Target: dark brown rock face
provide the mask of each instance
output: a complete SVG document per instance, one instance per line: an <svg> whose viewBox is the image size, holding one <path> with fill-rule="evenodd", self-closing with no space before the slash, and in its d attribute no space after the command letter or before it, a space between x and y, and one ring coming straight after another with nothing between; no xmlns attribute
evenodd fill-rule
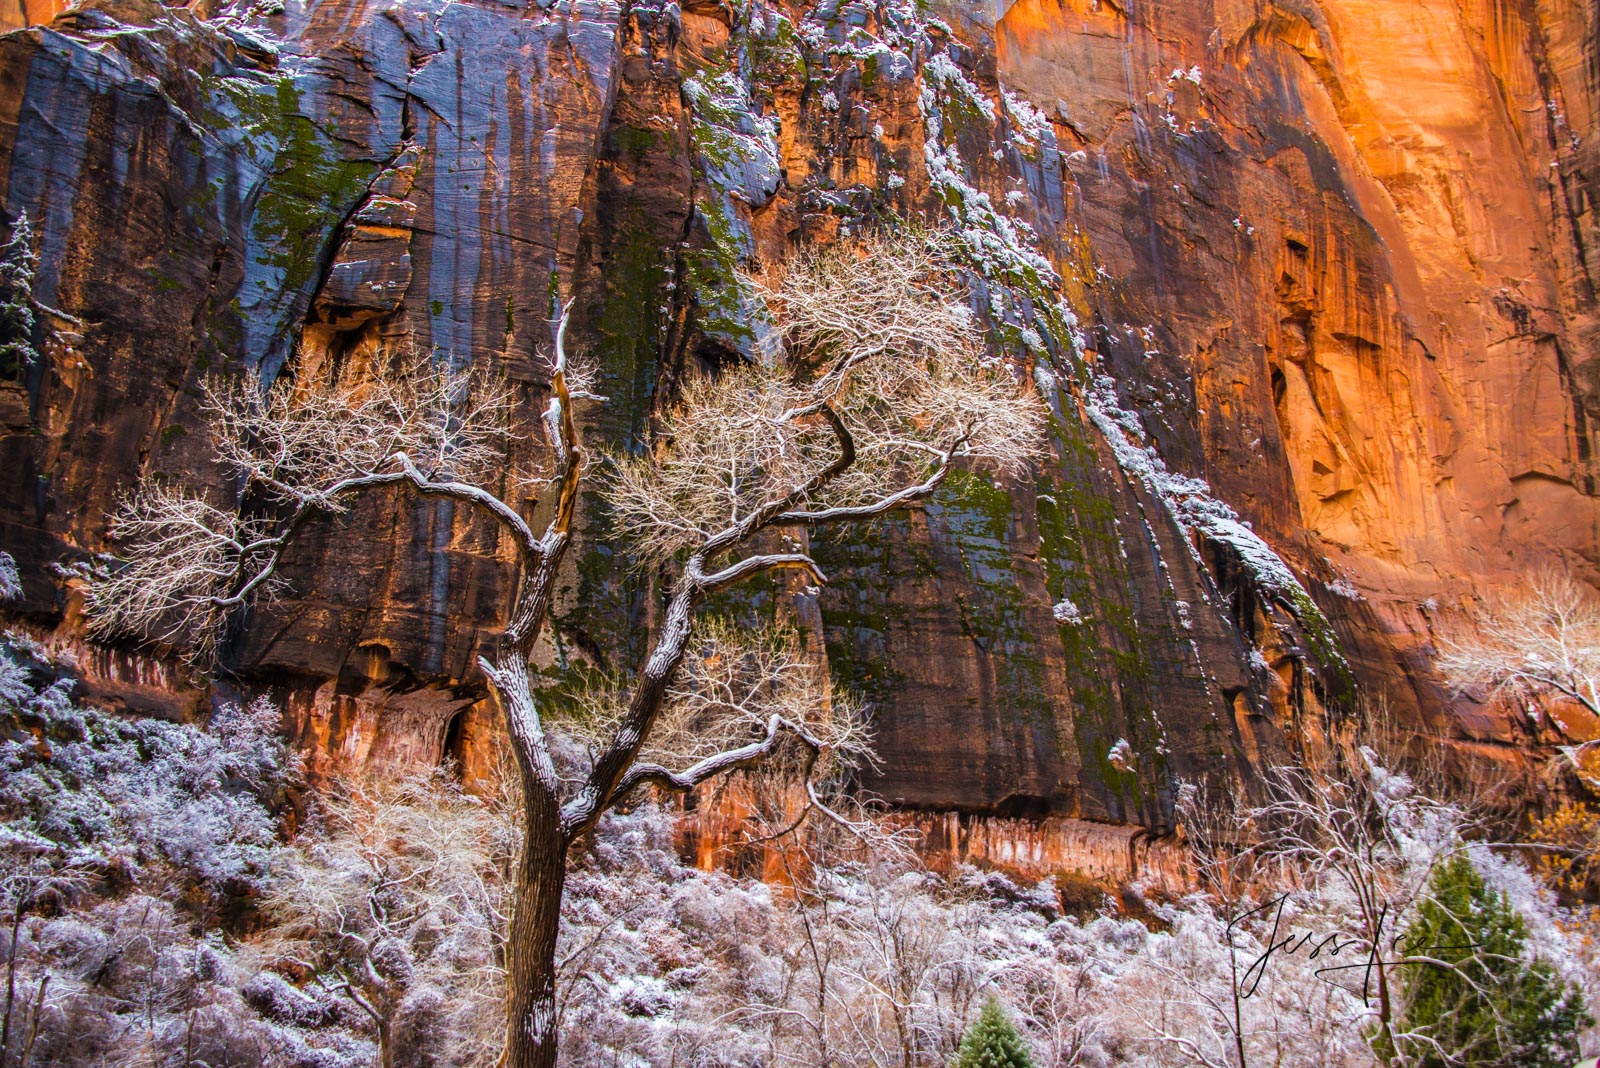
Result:
<svg viewBox="0 0 1600 1068"><path fill-rule="evenodd" d="M1552 2L1025 0L923 12L897 1L741 8L706 2L324 2L206 13L135 0L97 0L0 40L0 205L33 218L41 242L37 297L62 312L39 365L0 388L0 542L24 566L28 615L70 634L73 610L45 567L105 548L106 515L119 491L147 473L196 480L233 503L201 435L194 388L207 373L330 374L397 344L503 367L523 392L533 450L553 291L576 298L573 338L597 365L606 404L587 413L590 440L637 449L680 378L756 353L766 327L742 271L771 271L796 244L837 240L896 215L951 227L972 271L974 307L1054 407L1053 456L1026 485L958 479L930 506L814 547L833 582L819 597L779 587L748 590L728 611L820 621L834 674L875 704L883 769L868 786L908 806L1026 819L1066 817L1168 828L1176 781L1206 775L1248 785L1267 760L1320 757L1345 729L1359 688L1423 731L1510 757L1530 738L1503 716L1448 704L1426 667L1432 628L1545 559L1599 565L1590 423L1600 412L1593 282L1597 41L1593 14ZM288 568L293 593L241 620L228 657L242 684L280 689L303 743L325 770L462 755L479 764L493 728L472 663L495 632L511 577L494 530L438 502L370 501L303 540ZM557 614L549 663L630 664L655 593L631 573L591 500L586 545Z"/></svg>

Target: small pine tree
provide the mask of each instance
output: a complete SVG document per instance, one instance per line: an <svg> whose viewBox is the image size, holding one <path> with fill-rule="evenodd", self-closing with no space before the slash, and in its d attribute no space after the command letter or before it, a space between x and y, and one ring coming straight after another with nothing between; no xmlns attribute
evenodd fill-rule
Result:
<svg viewBox="0 0 1600 1068"><path fill-rule="evenodd" d="M26 211L19 213L8 241L0 249L0 379L16 379L39 357L34 342L33 286L38 258L33 246L33 229Z"/></svg>
<svg viewBox="0 0 1600 1068"><path fill-rule="evenodd" d="M1473 1068L1565 1068L1578 1058L1578 1033L1591 1023L1580 990L1560 979L1547 961L1524 959L1527 926L1505 895L1492 890L1469 859L1458 855L1436 871L1404 943L1406 955L1431 958L1402 965L1398 972L1405 1005L1397 1022L1398 1043L1418 1068L1469 1066Z"/></svg>
<svg viewBox="0 0 1600 1068"><path fill-rule="evenodd" d="M952 1068L1034 1068L1023 1037L996 998L991 998L963 1035Z"/></svg>

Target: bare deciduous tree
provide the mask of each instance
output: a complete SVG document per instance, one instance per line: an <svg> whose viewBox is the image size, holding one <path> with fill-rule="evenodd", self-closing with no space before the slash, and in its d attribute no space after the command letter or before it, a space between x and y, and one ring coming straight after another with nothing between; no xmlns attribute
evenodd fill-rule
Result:
<svg viewBox="0 0 1600 1068"><path fill-rule="evenodd" d="M3 1014L0 1018L0 1068L13 1064L25 1064L37 1033L47 980L42 979L28 1018L32 1020L26 1035L18 1034L24 1049L13 1061L13 1025L16 1000L19 957L19 933L25 914L46 899L64 899L82 888L87 880L85 874L72 868L56 868L37 858L30 863L18 866L0 877L0 907L8 914L8 941L6 951L6 983Z"/></svg>
<svg viewBox="0 0 1600 1068"><path fill-rule="evenodd" d="M1521 687L1536 694L1556 694L1576 702L1600 718L1600 596L1564 572L1546 571L1536 575L1523 592L1491 600L1473 622L1477 633L1445 637L1436 666L1457 691L1483 686L1493 693ZM1561 734L1571 738L1565 726L1551 716Z"/></svg>
<svg viewBox="0 0 1600 1068"><path fill-rule="evenodd" d="M1576 702L1592 715L1600 716L1600 596L1566 572L1547 570L1538 573L1522 592L1492 600L1474 621L1475 633L1443 638L1437 668L1458 692L1480 688L1491 694L1519 693L1524 697L1556 697ZM1592 878L1595 857L1600 854L1593 806L1581 798L1600 793L1597 741L1574 736L1558 710L1547 705L1545 718L1555 729L1561 742L1557 755L1546 765L1545 774L1576 790L1552 813L1534 823L1534 838L1546 851L1539 864L1556 883L1575 890ZM1525 808L1515 780L1508 780L1504 808L1519 817Z"/></svg>
<svg viewBox="0 0 1600 1068"><path fill-rule="evenodd" d="M984 356L979 326L963 302L960 280L921 239L894 239L798 259L768 297L786 345L768 364L740 367L686 386L653 455L618 459L604 488L615 516L649 559L675 575L648 657L625 688L577 783L559 777L528 670L570 541L587 457L573 416L578 390L565 351L566 310L556 328L549 401L542 420L549 458L543 532L532 527L533 505L517 508L490 490L489 467L501 457L513 400L487 374L460 374L425 361L342 384L213 386L206 397L217 454L260 506L243 514L176 487L146 484L134 495L113 528L129 549L127 564L92 581L88 604L99 635L132 634L211 652L234 610L273 591L280 554L310 521L338 517L358 495L391 488L456 500L492 517L513 545L521 568L499 649L479 664L503 712L521 780L525 837L513 882L508 944L506 1068L549 1066L556 1057L555 953L568 850L609 808L642 784L682 792L725 772L747 767L792 743L820 758L844 743L786 707L722 701L744 727L685 767L649 759L646 752L665 712L688 701L679 673L692 649L697 612L709 596L757 575L796 568L822 584L822 572L796 539L771 552L763 532L873 519L929 496L958 464L1017 474L1043 446L1044 408L1010 365ZM687 720L718 711L691 701Z"/></svg>
<svg viewBox="0 0 1600 1068"><path fill-rule="evenodd" d="M1436 867L1460 849L1466 817L1461 808L1419 792L1411 778L1384 767L1374 751L1362 746L1353 757L1346 781L1328 781L1298 767L1275 768L1268 780L1270 801L1249 814L1262 839L1258 851L1265 861L1276 859L1293 867L1282 874L1311 880L1328 900L1336 902L1355 919L1354 935L1370 966L1345 973L1359 978L1360 995L1368 1007L1376 1040L1393 1046L1398 1036L1399 996L1393 979L1396 965L1414 960L1406 956L1395 959L1394 943L1408 913L1422 896Z"/></svg>

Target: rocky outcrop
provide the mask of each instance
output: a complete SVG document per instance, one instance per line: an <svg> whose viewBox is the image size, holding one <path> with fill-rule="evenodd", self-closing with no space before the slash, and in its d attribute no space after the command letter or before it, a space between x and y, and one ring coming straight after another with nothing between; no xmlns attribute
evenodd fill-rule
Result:
<svg viewBox="0 0 1600 1068"><path fill-rule="evenodd" d="M329 375L399 345L505 368L535 426L553 291L575 297L573 333L610 401L583 413L591 441L641 448L679 379L758 352L766 327L742 271L771 274L789 250L905 216L951 227L998 348L1036 381L1055 411L1051 461L1019 485L958 478L928 507L813 547L833 582L821 595L781 586L750 591L728 610L819 621L833 674L875 705L883 767L866 785L898 804L999 821L950 833L951 850L1022 856L1038 868L1092 840L1116 865L1136 836L1072 821L1170 829L1175 782L1200 776L1247 790L1267 762L1324 757L1348 730L1361 692L1425 735L1509 762L1534 738L1510 715L1447 699L1426 666L1432 631L1543 560L1598 564L1590 422L1600 410L1593 283L1596 28L1574 8L1525 0L1478 3L1036 0L991 5L630 3L395 0L189 10L139 0L96 0L0 39L0 204L33 217L41 238L38 299L72 317L38 366L8 385L0 539L29 575L25 613L71 634L74 608L46 565L101 550L115 495L144 473L199 480L233 504L204 442L194 388L206 374ZM304 540L287 567L293 593L242 621L227 653L240 685L275 687L319 768L435 760L448 751L486 775L493 724L472 665L497 628L510 576L494 530L437 502L371 501ZM594 500L551 636L550 667L631 663L657 590L625 567Z"/></svg>

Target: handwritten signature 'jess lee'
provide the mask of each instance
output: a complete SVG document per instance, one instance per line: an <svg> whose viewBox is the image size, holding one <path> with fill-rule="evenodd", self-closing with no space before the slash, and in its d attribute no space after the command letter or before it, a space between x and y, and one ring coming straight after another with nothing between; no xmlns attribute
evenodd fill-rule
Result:
<svg viewBox="0 0 1600 1068"><path fill-rule="evenodd" d="M1427 962L1408 957L1397 960L1380 959L1380 954L1389 908L1387 902L1380 907L1371 939L1337 932L1320 936L1310 931L1279 938L1284 905L1289 895L1283 894L1236 916L1227 925L1230 947L1235 927L1249 918L1271 912L1273 917L1272 932L1266 943L1266 948L1238 978L1240 998L1249 998L1257 992L1272 957L1280 952L1286 955L1310 949L1308 959L1314 960L1324 954L1333 958L1348 949L1369 945L1362 959L1356 962L1325 965L1316 969L1313 974L1329 982L1328 973L1363 969L1362 998L1371 1005L1371 983L1375 969L1405 963ZM1478 948L1476 943L1467 945L1430 947L1430 953L1446 950L1468 950ZM1388 940L1389 953L1397 952L1402 936L1397 934Z"/></svg>

